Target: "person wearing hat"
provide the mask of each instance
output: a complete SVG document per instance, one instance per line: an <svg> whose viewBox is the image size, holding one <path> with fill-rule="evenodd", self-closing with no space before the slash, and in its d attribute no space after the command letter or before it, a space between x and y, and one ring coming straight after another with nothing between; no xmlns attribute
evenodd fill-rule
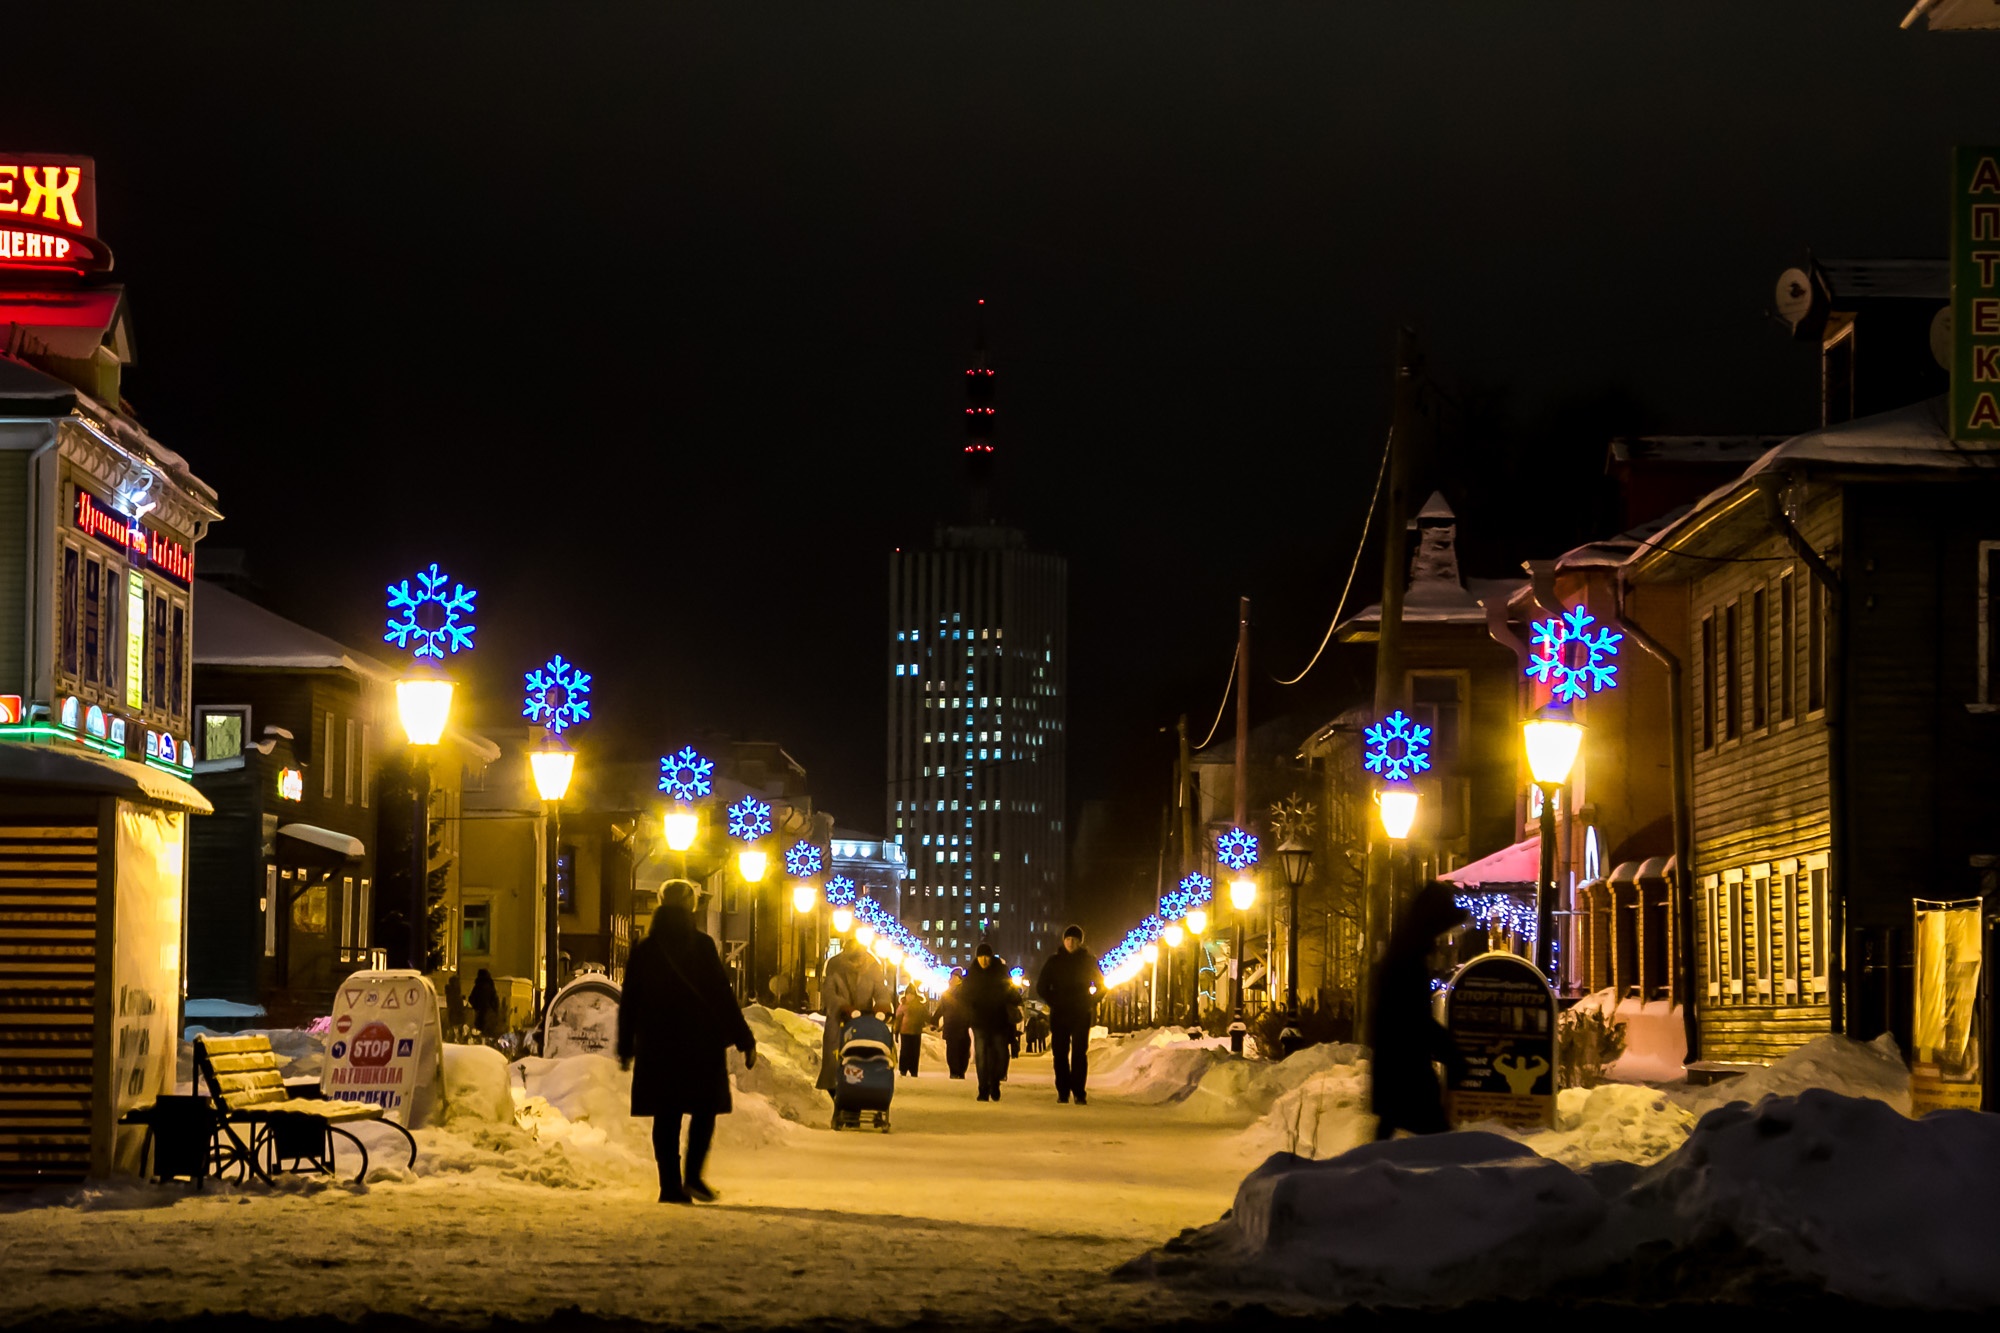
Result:
<svg viewBox="0 0 2000 1333"><path fill-rule="evenodd" d="M989 944L981 943L962 989L963 999L973 1036L974 1065L978 1083L978 1101L999 1101L1001 1081L1005 1078L1009 1042L1015 1029L1020 1000L1005 960L997 956Z"/></svg>
<svg viewBox="0 0 2000 1333"><path fill-rule="evenodd" d="M973 1045L968 1011L964 999L964 987L968 971L963 968L954 968L944 993L937 1006L937 1016L945 1045L948 1077L955 1080L964 1079L971 1060Z"/></svg>
<svg viewBox="0 0 2000 1333"><path fill-rule="evenodd" d="M717 1116L733 1109L725 1052L732 1046L744 1055L746 1069L755 1065L755 1040L736 1002L714 940L696 928L693 916L695 885L684 881L669 881L647 937L631 952L619 1000L617 1051L621 1069L632 1069L631 1115L654 1119L652 1135L660 1183L661 1203L713 1202L719 1195L702 1178ZM680 1158L681 1122L688 1120L685 1174Z"/></svg>
<svg viewBox="0 0 2000 1333"><path fill-rule="evenodd" d="M1434 1065L1441 1063L1454 1075L1466 1063L1450 1033L1434 1018L1430 956L1441 937L1467 923L1469 914L1457 904L1453 887L1433 880L1420 888L1397 919L1375 973L1372 1010L1370 1106L1378 1118L1376 1139L1389 1139L1400 1129L1419 1135L1450 1130Z"/></svg>
<svg viewBox="0 0 2000 1333"><path fill-rule="evenodd" d="M1037 981L1036 992L1049 1007L1049 1020L1058 1104L1085 1104L1089 1037L1099 999L1107 987L1096 958L1083 948L1084 932L1080 926L1070 925L1064 932L1060 948L1045 961Z"/></svg>

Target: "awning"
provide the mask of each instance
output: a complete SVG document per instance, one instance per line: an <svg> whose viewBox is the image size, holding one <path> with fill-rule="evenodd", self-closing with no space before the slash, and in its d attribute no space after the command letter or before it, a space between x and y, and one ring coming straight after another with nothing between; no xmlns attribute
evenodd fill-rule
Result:
<svg viewBox="0 0 2000 1333"><path fill-rule="evenodd" d="M349 835L303 823L292 823L279 826L277 831L280 836L290 837L314 846L331 851L351 859L360 859L366 856L366 847L360 840Z"/></svg>
<svg viewBox="0 0 2000 1333"><path fill-rule="evenodd" d="M1532 885L1538 881L1540 860L1540 837L1531 837L1438 877L1441 881L1463 887L1500 884L1517 884Z"/></svg>
<svg viewBox="0 0 2000 1333"><path fill-rule="evenodd" d="M193 786L174 775L149 766L61 743L0 742L0 788L90 791L152 802L206 815L214 812L211 803Z"/></svg>

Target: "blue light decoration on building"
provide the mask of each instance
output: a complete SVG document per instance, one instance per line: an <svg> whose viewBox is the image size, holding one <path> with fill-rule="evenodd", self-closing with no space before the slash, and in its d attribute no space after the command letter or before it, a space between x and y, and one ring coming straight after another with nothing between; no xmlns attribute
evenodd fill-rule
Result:
<svg viewBox="0 0 2000 1333"><path fill-rule="evenodd" d="M1531 628L1531 657L1525 675L1551 687L1553 702L1568 702L1617 686L1615 660L1624 636L1602 625L1593 633L1589 627L1597 622L1581 605L1556 618L1534 623Z"/></svg>
<svg viewBox="0 0 2000 1333"><path fill-rule="evenodd" d="M388 609L392 614L383 640L407 649L414 638L416 657L443 657L470 648L476 627L470 621L477 592L450 580L434 562L427 571L419 571L414 578L397 585L388 585Z"/></svg>
<svg viewBox="0 0 2000 1333"><path fill-rule="evenodd" d="M727 808L728 832L730 836L745 841L752 841L770 834L773 829L771 805L747 794L738 801Z"/></svg>
<svg viewBox="0 0 2000 1333"><path fill-rule="evenodd" d="M1536 904L1503 893L1469 894L1461 893L1454 896L1456 905L1467 912L1474 924L1484 930L1502 932L1529 946L1531 952L1538 933L1538 908Z"/></svg>
<svg viewBox="0 0 2000 1333"><path fill-rule="evenodd" d="M710 795L713 789L714 763L701 755L690 745L677 753L660 760L661 772L657 788L678 802L689 802Z"/></svg>
<svg viewBox="0 0 2000 1333"><path fill-rule="evenodd" d="M1399 709L1381 722L1364 730L1364 768L1390 782L1405 782L1431 767L1429 750L1433 730L1416 723Z"/></svg>
<svg viewBox="0 0 2000 1333"><path fill-rule="evenodd" d="M523 717L539 724L558 735L576 723L591 718L589 696L592 676L557 654L543 667L526 673Z"/></svg>
<svg viewBox="0 0 2000 1333"><path fill-rule="evenodd" d="M858 894L855 882L848 876L837 874L828 880L824 892L825 902L829 908L847 907L851 908L856 905Z"/></svg>
<svg viewBox="0 0 2000 1333"><path fill-rule="evenodd" d="M1259 846L1257 837L1242 828L1232 827L1217 838L1216 848L1218 860L1227 868L1233 870L1246 870L1257 864L1259 857Z"/></svg>
<svg viewBox="0 0 2000 1333"><path fill-rule="evenodd" d="M820 847L808 841L801 840L788 849L785 854L786 874L794 878L809 878L820 874L824 864L823 853Z"/></svg>

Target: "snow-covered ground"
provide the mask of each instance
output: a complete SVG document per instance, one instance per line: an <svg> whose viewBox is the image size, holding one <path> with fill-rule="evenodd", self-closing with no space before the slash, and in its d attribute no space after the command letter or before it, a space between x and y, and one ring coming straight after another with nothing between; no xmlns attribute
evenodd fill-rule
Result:
<svg viewBox="0 0 2000 1333"><path fill-rule="evenodd" d="M1704 1090L1617 1085L1562 1094L1558 1129L1523 1137L1476 1132L1342 1152L1371 1140L1365 1050L1329 1045L1275 1064L1233 1058L1222 1043L1161 1032L1095 1043L1090 1106L1056 1105L1047 1055L1020 1060L999 1105L976 1104L971 1083L944 1079L941 1045L928 1042L923 1076L898 1084L891 1133L830 1131L815 1089L820 1029L811 1019L752 1011L761 1061L738 1075L737 1111L722 1122L709 1174L724 1201L699 1209L658 1205L647 1123L625 1114L628 1079L602 1057L509 1063L484 1048L449 1048L450 1118L423 1131L413 1171L382 1130L366 1185L290 1182L281 1190L125 1185L7 1203L0 1221L0 1324L185 1318L203 1313L533 1319L571 1308L603 1317L739 1328L816 1321L1040 1320L1135 1324L1212 1314L1217 1299L1315 1308L1361 1300L1422 1305L1532 1294L1648 1264L1645 1280L1671 1287L1660 1253L1711 1253L1719 1242L1756 1255L1742 1273L1821 1279L1859 1297L1959 1305L1987 1291L1976 1248L1997 1241L1960 1196L2000 1165L1983 1117L1908 1122L1906 1081L1893 1051L1828 1040L1737 1084ZM1727 1100L1830 1086L1850 1095L1799 1098L1695 1121ZM1916 1280L1897 1265L1899 1235L1942 1253ZM1934 1201L1928 1225L1903 1217L1921 1198ZM1877 1201L1896 1225L1867 1222Z"/></svg>

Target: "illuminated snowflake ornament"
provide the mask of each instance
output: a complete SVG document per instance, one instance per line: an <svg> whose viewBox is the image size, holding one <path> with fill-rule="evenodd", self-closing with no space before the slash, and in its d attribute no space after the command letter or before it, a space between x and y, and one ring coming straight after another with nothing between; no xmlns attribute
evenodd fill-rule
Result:
<svg viewBox="0 0 2000 1333"><path fill-rule="evenodd" d="M785 852L786 873L793 878L809 878L821 873L824 864L822 849L809 841L800 840Z"/></svg>
<svg viewBox="0 0 2000 1333"><path fill-rule="evenodd" d="M1217 837L1216 849L1218 860L1230 870L1246 870L1257 864L1259 857L1258 838L1242 828L1232 828Z"/></svg>
<svg viewBox="0 0 2000 1333"><path fill-rule="evenodd" d="M828 880L824 892L825 900L829 907L853 907L857 900L857 890L855 882L845 875L835 875Z"/></svg>
<svg viewBox="0 0 2000 1333"><path fill-rule="evenodd" d="M727 808L728 830L730 836L745 841L752 841L770 834L773 829L771 806L751 795L746 795Z"/></svg>
<svg viewBox="0 0 2000 1333"><path fill-rule="evenodd" d="M405 649L415 640L415 656L441 658L471 647L475 627L470 621L477 592L459 583L452 583L435 562L425 571L419 571L413 579L387 587L389 618L384 640Z"/></svg>
<svg viewBox="0 0 2000 1333"><path fill-rule="evenodd" d="M576 723L590 718L589 694L592 677L558 654L544 666L526 674L523 717L542 725L558 735Z"/></svg>
<svg viewBox="0 0 2000 1333"><path fill-rule="evenodd" d="M1207 876L1197 872L1188 874L1179 882L1178 889L1191 907L1202 907L1213 900L1213 881Z"/></svg>
<svg viewBox="0 0 2000 1333"><path fill-rule="evenodd" d="M1558 617L1532 624L1530 664L1524 674L1551 687L1553 702L1564 703L1616 686L1616 657L1624 636L1600 625L1593 633L1590 628L1596 621L1585 608L1578 606Z"/></svg>
<svg viewBox="0 0 2000 1333"><path fill-rule="evenodd" d="M686 746L682 751L660 760L661 772L657 788L678 802L689 802L710 795L713 789L712 777L715 765L712 761L702 756L691 746Z"/></svg>
<svg viewBox="0 0 2000 1333"><path fill-rule="evenodd" d="M1390 782L1405 782L1431 767L1429 752L1432 729L1418 724L1398 709L1381 722L1364 730L1365 747L1363 761L1364 768Z"/></svg>

